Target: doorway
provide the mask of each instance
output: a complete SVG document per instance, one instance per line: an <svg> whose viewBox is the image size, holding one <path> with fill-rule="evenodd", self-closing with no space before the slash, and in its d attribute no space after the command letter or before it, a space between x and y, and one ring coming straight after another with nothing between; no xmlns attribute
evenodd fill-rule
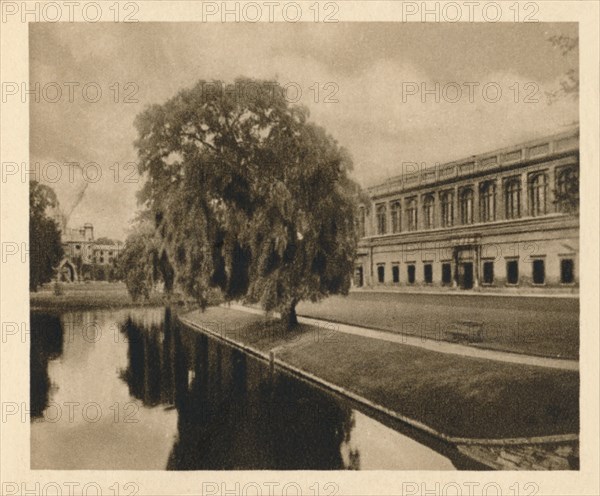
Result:
<svg viewBox="0 0 600 496"><path fill-rule="evenodd" d="M461 289L472 289L474 281L473 276L473 262L462 262L459 266L459 285Z"/></svg>

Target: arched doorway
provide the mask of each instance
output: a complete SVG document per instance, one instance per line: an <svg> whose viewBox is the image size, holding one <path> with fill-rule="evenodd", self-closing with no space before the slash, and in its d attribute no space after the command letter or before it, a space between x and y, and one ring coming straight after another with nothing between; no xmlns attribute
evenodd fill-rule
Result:
<svg viewBox="0 0 600 496"><path fill-rule="evenodd" d="M60 265L58 271L58 277L59 281L64 282L75 282L77 279L77 274L75 266L66 258Z"/></svg>

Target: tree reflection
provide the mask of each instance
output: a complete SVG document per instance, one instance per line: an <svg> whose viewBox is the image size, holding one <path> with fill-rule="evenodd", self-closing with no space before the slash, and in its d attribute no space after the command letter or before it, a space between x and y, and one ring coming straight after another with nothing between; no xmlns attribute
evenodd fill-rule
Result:
<svg viewBox="0 0 600 496"><path fill-rule="evenodd" d="M41 417L48 405L51 385L48 369L49 362L61 356L63 352L64 335L59 316L43 313L31 312L30 317L31 326L30 367L30 392L31 420Z"/></svg>
<svg viewBox="0 0 600 496"><path fill-rule="evenodd" d="M173 470L297 469L328 469L359 468L359 456L356 452L346 462L342 455L342 444L348 443L353 424L351 410L341 405L334 397L298 380L279 374L271 375L267 366L239 351L223 345L202 334L178 325L174 316L167 309L163 325L144 323L128 317L122 328L128 342L128 366L121 374L132 395L148 406L175 404L178 411L178 435L170 455L167 468Z"/></svg>
<svg viewBox="0 0 600 496"><path fill-rule="evenodd" d="M121 329L128 342L128 365L126 369L121 371L120 376L127 383L130 395L140 400L146 406L155 406L161 404L174 404L173 365L174 367L172 339L171 313L168 308L165 312L164 324L140 322L130 315L123 324Z"/></svg>
<svg viewBox="0 0 600 496"><path fill-rule="evenodd" d="M348 441L353 423L350 409L342 406L332 397L304 383L281 374L271 375L266 365L237 350L225 346L189 329L181 328L176 331L176 379L178 419L178 436L169 459L168 468L173 470L300 469L331 469L356 468L359 463L358 453L354 458L353 467L346 466L341 454L341 444Z"/></svg>

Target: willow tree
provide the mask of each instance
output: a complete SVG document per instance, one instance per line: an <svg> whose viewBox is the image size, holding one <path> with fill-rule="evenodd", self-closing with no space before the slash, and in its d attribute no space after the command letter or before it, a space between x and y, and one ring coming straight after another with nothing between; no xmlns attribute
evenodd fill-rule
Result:
<svg viewBox="0 0 600 496"><path fill-rule="evenodd" d="M184 90L163 104L149 107L135 119L139 137L136 142L140 161L140 172L147 178L139 199L153 214L155 225L175 274L175 283L188 294L204 303L210 287L220 287L226 298L258 302L268 311L280 311L290 327L297 322L295 308L302 299L316 301L330 294L345 294L349 289L356 247L355 220L359 187L348 177L352 164L350 157L324 129L308 121L308 111L302 107L289 105L276 85L268 81L237 79L234 84L201 81L192 88Z"/></svg>
<svg viewBox="0 0 600 496"><path fill-rule="evenodd" d="M130 295L134 301L148 299L159 283L163 283L165 293L170 295L173 288L173 271L169 263L161 241L152 224L147 217L147 212L143 212L138 216L131 232L128 236L123 250L117 259L115 272L124 280Z"/></svg>

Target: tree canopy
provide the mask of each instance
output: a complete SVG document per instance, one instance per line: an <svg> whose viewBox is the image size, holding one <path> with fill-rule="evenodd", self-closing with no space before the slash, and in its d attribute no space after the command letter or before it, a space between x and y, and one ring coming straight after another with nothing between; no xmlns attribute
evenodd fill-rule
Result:
<svg viewBox="0 0 600 496"><path fill-rule="evenodd" d="M58 201L54 191L49 187L32 180L29 185L29 233L30 283L30 290L35 291L44 283L50 282L56 270L64 255L59 228L55 221L46 215L47 209L58 207Z"/></svg>
<svg viewBox="0 0 600 496"><path fill-rule="evenodd" d="M575 168L566 168L560 173L565 175L560 179L564 186L553 190L555 197L555 201L561 212L578 215L580 199L579 190L579 171ZM570 99L578 101L580 93L580 82L578 65L569 69L562 77L559 84L560 87L547 93L548 100L551 104L562 99ZM575 63L578 59L579 47L579 36L574 37L563 35L558 35L548 38L554 48L559 50L563 56L568 57Z"/></svg>
<svg viewBox="0 0 600 496"><path fill-rule="evenodd" d="M578 101L580 83L578 67L571 67L562 77L559 84L559 88L551 91L547 92L547 97L550 104L562 98L570 98ZM560 50L561 54L566 57L568 56L577 61L579 48L579 36L572 37L564 35L550 36L549 41L555 49Z"/></svg>
<svg viewBox="0 0 600 496"><path fill-rule="evenodd" d="M106 237L101 237L95 240L95 244L100 245L116 245L116 243L113 239Z"/></svg>
<svg viewBox="0 0 600 496"><path fill-rule="evenodd" d="M210 287L220 287L227 299L241 298L262 304L265 309L282 311L291 326L295 323L295 305L303 299L317 300L330 294L348 292L357 240L354 222L359 188L349 177L352 162L347 152L322 128L309 121L307 108L289 105L284 95L273 82L239 79L227 87L223 82L200 81L193 88L183 90L162 105L152 105L137 117L139 168L147 179L139 199L151 213L161 243L175 274L175 281L188 294L204 303Z"/></svg>

